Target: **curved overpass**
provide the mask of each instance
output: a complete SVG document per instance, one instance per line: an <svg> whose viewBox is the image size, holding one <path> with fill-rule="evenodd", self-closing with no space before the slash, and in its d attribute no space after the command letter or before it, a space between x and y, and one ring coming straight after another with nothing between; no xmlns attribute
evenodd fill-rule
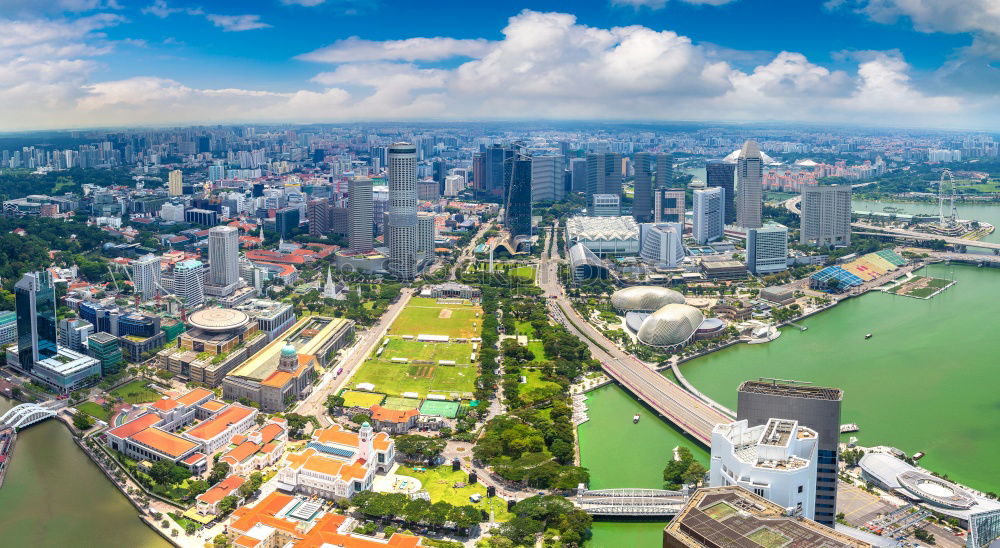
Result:
<svg viewBox="0 0 1000 548"><path fill-rule="evenodd" d="M542 253L539 283L547 296L550 315L587 344L593 356L600 361L606 373L641 400L692 437L707 446L710 442L712 429L718 424L731 422L733 418L710 405L671 381L630 354L622 350L577 314L559 284L557 274L558 264L551 259L549 249Z"/></svg>

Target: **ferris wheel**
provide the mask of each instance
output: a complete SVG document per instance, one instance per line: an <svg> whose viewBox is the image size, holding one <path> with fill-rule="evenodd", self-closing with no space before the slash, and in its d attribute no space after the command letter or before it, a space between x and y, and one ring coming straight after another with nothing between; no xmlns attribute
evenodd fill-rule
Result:
<svg viewBox="0 0 1000 548"><path fill-rule="evenodd" d="M938 189L939 215L939 222L942 227L952 227L956 226L957 220L957 209L955 205L956 187L954 177L949 169L944 169L941 174ZM945 215L945 200L949 201L948 216Z"/></svg>

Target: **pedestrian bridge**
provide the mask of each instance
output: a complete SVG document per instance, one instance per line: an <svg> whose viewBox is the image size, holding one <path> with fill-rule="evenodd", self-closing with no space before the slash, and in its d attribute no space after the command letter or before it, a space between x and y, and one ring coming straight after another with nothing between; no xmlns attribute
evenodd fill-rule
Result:
<svg viewBox="0 0 1000 548"><path fill-rule="evenodd" d="M0 418L0 427L11 427L17 430L24 428L33 424L57 415L57 412L44 406L32 403L23 403L12 408L5 413Z"/></svg>
<svg viewBox="0 0 1000 548"><path fill-rule="evenodd" d="M650 489L608 489L604 490L580 490L573 501L580 509L593 516L672 516L677 514L688 500L688 493L681 491L677 491Z"/></svg>

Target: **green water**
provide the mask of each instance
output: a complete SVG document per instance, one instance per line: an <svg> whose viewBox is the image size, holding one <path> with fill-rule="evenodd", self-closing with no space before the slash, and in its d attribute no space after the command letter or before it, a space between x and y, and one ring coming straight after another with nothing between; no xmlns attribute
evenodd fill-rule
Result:
<svg viewBox="0 0 1000 548"><path fill-rule="evenodd" d="M983 204L961 203L956 204L958 218L988 222L999 229L984 238L983 241L1000 242L1000 204L992 203ZM854 211L869 211L882 212L886 206L900 209L903 214L937 214L939 210L936 203L924 202L902 202L882 201L852 200L852 207Z"/></svg>
<svg viewBox="0 0 1000 548"><path fill-rule="evenodd" d="M3 546L35 547L40 548L54 546L103 546L164 547L170 545L138 519L138 512L73 442L66 427L52 418L19 432L12 463L0 492L0 528ZM11 401L0 398L0 414L11 406Z"/></svg>
<svg viewBox="0 0 1000 548"><path fill-rule="evenodd" d="M863 445L893 445L909 453L926 452L921 465L984 491L1000 491L1000 392L1000 339L995 332L997 313L1000 309L1000 271L983 267L932 265L919 273L958 280L957 284L928 301L879 293L852 299L803 322L809 331L785 329L777 341L759 345L738 345L683 364L684 375L697 388L726 406L736 408L736 387L744 380L762 377L803 380L844 389L842 422L857 422L862 430L855 434ZM873 339L863 339L871 331Z"/></svg>
<svg viewBox="0 0 1000 548"><path fill-rule="evenodd" d="M636 487L649 488L663 488L662 472L675 446L687 446L699 461L707 466L708 454L706 450L681 434L631 397L627 392L615 385L610 385L587 394L590 420L579 427L579 433L582 465L588 468L591 474L590 488L598 489ZM588 547L661 546L664 521L622 522L601 521L593 523L593 536ZM636 413L640 413L640 422L634 425L631 420Z"/></svg>

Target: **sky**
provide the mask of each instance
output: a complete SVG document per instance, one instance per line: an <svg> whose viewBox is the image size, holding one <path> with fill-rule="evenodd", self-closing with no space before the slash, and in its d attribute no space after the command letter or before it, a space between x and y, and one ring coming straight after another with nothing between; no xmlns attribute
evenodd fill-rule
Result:
<svg viewBox="0 0 1000 548"><path fill-rule="evenodd" d="M526 120L801 122L877 126L995 129L1000 119L1000 0L598 0L505 2L358 0L0 0L0 131L94 127L283 122Z"/></svg>

